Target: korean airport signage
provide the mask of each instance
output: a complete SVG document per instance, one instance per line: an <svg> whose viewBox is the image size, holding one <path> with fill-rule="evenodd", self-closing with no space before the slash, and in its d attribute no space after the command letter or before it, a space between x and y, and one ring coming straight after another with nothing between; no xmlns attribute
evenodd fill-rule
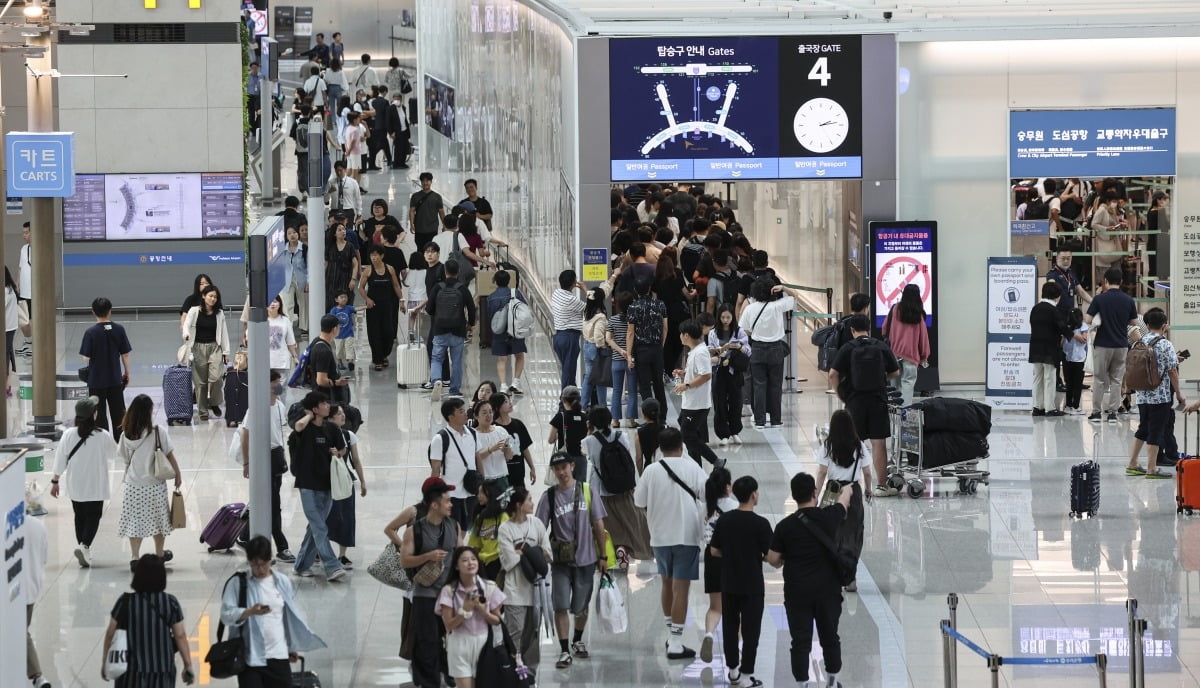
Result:
<svg viewBox="0 0 1200 688"><path fill-rule="evenodd" d="M871 247L871 259L875 308L875 327L881 328L890 309L899 302L901 294L907 285L914 284L920 288L922 303L926 313L926 325L931 328L935 323L936 304L935 265L936 222L897 222L893 223L873 222L870 226L872 236Z"/></svg>
<svg viewBox="0 0 1200 688"><path fill-rule="evenodd" d="M245 253L241 251L203 251L201 252L159 252L147 254L139 253L73 253L63 255L63 266L68 267L127 266L142 266L151 267L171 265L245 264Z"/></svg>
<svg viewBox="0 0 1200 688"><path fill-rule="evenodd" d="M1036 257L996 257L987 259L988 276L985 402L998 409L1028 409L1032 407L1032 392L1033 370L1028 358L1030 335L1029 313L1037 302L1038 276Z"/></svg>
<svg viewBox="0 0 1200 688"><path fill-rule="evenodd" d="M862 53L860 36L787 36L783 37L672 37L615 39L610 42L610 142L611 178L615 181L776 179L785 178L859 178L862 173Z"/></svg>
<svg viewBox="0 0 1200 688"><path fill-rule="evenodd" d="M74 195L75 176L74 169L74 132L10 132L5 136L7 163L7 197L69 197Z"/></svg>
<svg viewBox="0 0 1200 688"><path fill-rule="evenodd" d="M1026 179L1072 176L1081 177L1175 175L1176 133L1176 111L1172 108L1149 109L1060 110L1010 111L1009 137L1010 177Z"/></svg>
<svg viewBox="0 0 1200 688"><path fill-rule="evenodd" d="M583 248L582 276L583 282L602 282L608 279L609 253L609 248Z"/></svg>
<svg viewBox="0 0 1200 688"><path fill-rule="evenodd" d="M1019 220L1010 222L1010 235L1014 237L1019 236L1049 236L1050 232L1049 225L1049 220Z"/></svg>

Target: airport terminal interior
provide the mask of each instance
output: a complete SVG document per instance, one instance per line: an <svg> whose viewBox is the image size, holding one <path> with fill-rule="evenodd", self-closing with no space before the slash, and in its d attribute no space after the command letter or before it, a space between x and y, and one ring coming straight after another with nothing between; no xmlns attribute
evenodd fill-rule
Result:
<svg viewBox="0 0 1200 688"><path fill-rule="evenodd" d="M12 169L40 169L14 145L45 151L42 138L7 144L8 197L0 257L17 277L34 269L28 313L38 336L17 333L4 430L9 440L47 434L46 417L70 426L81 386L75 375L93 298L109 297L132 345L126 400L148 394L180 465L186 526L169 534L166 592L178 598L196 685L233 686L204 661L216 638L225 581L248 566L243 549L211 552L199 534L223 505L249 502L249 484L230 448L238 429L216 416L167 425L163 384L182 346L179 307L203 272L221 289L234 352L248 291L246 235L275 221L286 197L297 197L317 246L330 208L347 208L327 158L311 194L293 130L310 66L332 84L364 78L359 56L371 59L367 84L404 84L369 169L355 170L362 214L382 198L412 241L409 208L426 171L449 212L471 179L492 206L493 253L510 268L536 316L513 413L531 433L535 500L547 491L552 427L562 388L552 303L560 271L574 268L590 288L604 282L627 248L613 232L656 188L689 183L732 211L748 248L765 251L777 276L800 296L789 319L781 422L755 428L748 400L739 443L708 442L734 477L753 476L759 484L757 512L774 526L798 509L788 485L797 472L816 474L824 430L839 408L811 335L851 311L851 294L866 292L875 335L906 286L918 285L932 349L914 397L966 398L992 406L986 449L958 477L936 478L909 470L896 495L867 499L855 590L843 592L838 630L844 667L830 678L817 635L807 649L808 684L797 681L781 571L764 563L765 597L756 678L765 686L939 686L1200 686L1200 515L1178 512L1174 467L1157 479L1126 472L1139 420L1138 405L1090 423L1097 370L1088 352L1080 414L1033 415L1028 315L1060 249L1073 250L1084 312L1109 267L1141 317L1160 307L1175 351L1200 345L1200 137L1187 125L1200 119L1200 4L1187 0L1020 2L940 0L351 0L283 6L279 0L51 0L14 0L0 11L0 91L4 132L68 132L70 189L41 189ZM284 561L273 565L295 588L295 603L326 647L301 653L323 687L417 686L400 649L405 592L382 584L366 571L388 542L383 527L422 496L431 438L445 425L432 391L396 382L407 333L403 327L382 370L360 328L348 387L362 418L353 569L339 580L299 575ZM129 540L118 536L125 465L115 453L107 466L111 490L86 567L80 566L70 497L49 494L55 443L43 444L44 464L28 463L14 522L11 481L0 481L10 549L25 506L49 534L43 585L27 626L41 674L19 670L25 618L20 567L9 570L0 645L0 686L100 687L109 614L131 584ZM691 584L681 642L697 656L669 660L656 563L633 560L612 576L628 614L626 631L605 631L596 601L582 639L590 653L556 669L560 648L552 627L541 628L535 686L752 686L748 674L734 683L719 630L708 662L700 654L710 602L700 579ZM496 377L496 357L474 333L464 348L462 394ZM1072 513L1072 466L1097 461L1101 499L1094 515ZM282 527L296 552L307 527L299 490L283 477ZM1200 415L1172 412L1180 457L1200 455ZM1178 390L1188 405L1200 400L1198 364L1179 362ZM888 453L906 463L913 436L897 432ZM683 397L668 388L666 422L677 425ZM330 45L345 58L345 76L324 64ZM694 222L659 221L672 242ZM311 312L308 331L295 330L300 352L319 328ZM298 402L307 390L287 387L284 402ZM392 161L392 139L413 145ZM29 221L34 235L31 255L20 224Z"/></svg>

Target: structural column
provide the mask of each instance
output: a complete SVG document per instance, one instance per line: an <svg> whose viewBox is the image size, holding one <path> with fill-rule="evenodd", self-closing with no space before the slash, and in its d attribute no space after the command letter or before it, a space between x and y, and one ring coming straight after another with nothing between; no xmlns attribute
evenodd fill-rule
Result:
<svg viewBox="0 0 1200 688"><path fill-rule="evenodd" d="M33 430L35 435L57 439L56 362L58 348L56 338L56 301L55 279L56 269L54 231L54 198L34 198L29 200L32 209L30 246L33 275L31 324L37 348L33 356ZM42 78L28 78L29 130L37 132L53 132L53 81L49 76ZM35 69L42 73L50 72L50 41L44 34L29 41L32 45L43 45L46 49L45 58L28 60Z"/></svg>

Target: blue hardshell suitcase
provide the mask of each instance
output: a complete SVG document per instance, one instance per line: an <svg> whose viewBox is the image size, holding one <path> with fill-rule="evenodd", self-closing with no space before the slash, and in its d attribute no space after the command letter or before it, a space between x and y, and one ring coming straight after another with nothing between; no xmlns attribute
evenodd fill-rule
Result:
<svg viewBox="0 0 1200 688"><path fill-rule="evenodd" d="M176 365L168 368L164 374L163 381L163 402L164 410L169 425L190 425L192 421L193 400L192 373L190 366L182 365Z"/></svg>

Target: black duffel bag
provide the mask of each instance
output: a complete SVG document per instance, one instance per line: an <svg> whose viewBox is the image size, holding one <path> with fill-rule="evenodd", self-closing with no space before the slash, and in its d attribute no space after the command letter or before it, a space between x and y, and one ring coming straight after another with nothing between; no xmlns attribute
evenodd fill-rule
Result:
<svg viewBox="0 0 1200 688"><path fill-rule="evenodd" d="M947 397L930 397L913 403L912 407L922 410L923 416L923 426L926 432L950 431L976 433L987 436L991 429L991 407L987 405L973 400Z"/></svg>
<svg viewBox="0 0 1200 688"><path fill-rule="evenodd" d="M923 468L930 469L972 460L986 458L989 451L989 445L986 436L978 433L941 431L943 432L926 432L923 439Z"/></svg>

